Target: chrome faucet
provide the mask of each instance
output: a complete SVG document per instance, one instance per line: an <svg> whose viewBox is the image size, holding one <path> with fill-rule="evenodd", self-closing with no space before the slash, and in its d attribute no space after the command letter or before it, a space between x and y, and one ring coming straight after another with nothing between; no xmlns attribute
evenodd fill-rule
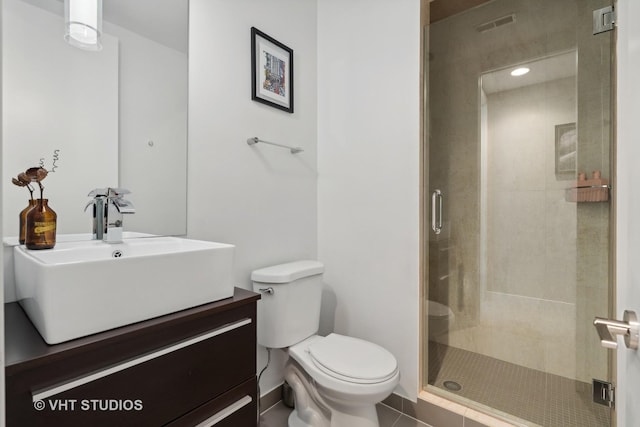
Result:
<svg viewBox="0 0 640 427"><path fill-rule="evenodd" d="M135 214L135 209L131 202L122 197L131 192L127 189L115 188L98 188L91 191L88 196L94 198L85 207L85 211L89 206L93 206L93 239L98 240L102 240L108 243L117 243L122 241L123 221L123 214Z"/></svg>

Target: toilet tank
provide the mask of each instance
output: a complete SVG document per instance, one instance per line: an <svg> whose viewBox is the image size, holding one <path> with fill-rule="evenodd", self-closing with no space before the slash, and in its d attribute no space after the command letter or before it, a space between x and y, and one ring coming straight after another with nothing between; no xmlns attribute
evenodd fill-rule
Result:
<svg viewBox="0 0 640 427"><path fill-rule="evenodd" d="M261 293L262 299L258 302L257 313L257 340L260 345L270 348L284 348L297 343L313 335L318 331L321 305L323 264L317 261L305 260L272 266L253 271L251 277L253 284L253 291Z"/></svg>

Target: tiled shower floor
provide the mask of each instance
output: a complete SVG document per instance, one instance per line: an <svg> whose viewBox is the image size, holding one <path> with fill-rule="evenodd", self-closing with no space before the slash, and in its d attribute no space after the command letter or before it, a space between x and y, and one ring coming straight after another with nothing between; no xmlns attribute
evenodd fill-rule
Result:
<svg viewBox="0 0 640 427"><path fill-rule="evenodd" d="M506 362L479 354L436 343L429 342L429 372L435 373L433 378L429 377L429 384L498 410L545 427L608 427L610 423L609 409L592 402L591 385ZM444 387L444 381L455 381L463 387L460 391L451 391Z"/></svg>

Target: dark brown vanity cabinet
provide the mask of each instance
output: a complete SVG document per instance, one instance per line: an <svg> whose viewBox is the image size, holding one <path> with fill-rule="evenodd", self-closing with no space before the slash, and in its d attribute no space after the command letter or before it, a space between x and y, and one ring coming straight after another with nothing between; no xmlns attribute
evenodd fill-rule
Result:
<svg viewBox="0 0 640 427"><path fill-rule="evenodd" d="M6 413L8 427L65 426L134 426L138 427L171 426L189 426L244 427L257 426L256 345L256 302L260 297L255 293L236 288L234 297L120 328L52 346L45 343L16 302L5 305L6 350Z"/></svg>

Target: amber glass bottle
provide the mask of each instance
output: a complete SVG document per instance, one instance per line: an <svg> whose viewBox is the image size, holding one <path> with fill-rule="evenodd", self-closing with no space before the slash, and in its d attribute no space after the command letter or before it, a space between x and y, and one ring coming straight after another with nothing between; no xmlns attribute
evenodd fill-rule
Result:
<svg viewBox="0 0 640 427"><path fill-rule="evenodd" d="M24 245L26 237L26 220L27 214L32 208L36 206L38 200L34 199L29 199L29 205L24 209L20 212L19 217L20 232L19 237L19 243Z"/></svg>
<svg viewBox="0 0 640 427"><path fill-rule="evenodd" d="M56 242L56 230L57 214L48 205L48 199L37 199L36 206L27 213L26 228L26 235L25 244L28 249L49 249L54 247Z"/></svg>

